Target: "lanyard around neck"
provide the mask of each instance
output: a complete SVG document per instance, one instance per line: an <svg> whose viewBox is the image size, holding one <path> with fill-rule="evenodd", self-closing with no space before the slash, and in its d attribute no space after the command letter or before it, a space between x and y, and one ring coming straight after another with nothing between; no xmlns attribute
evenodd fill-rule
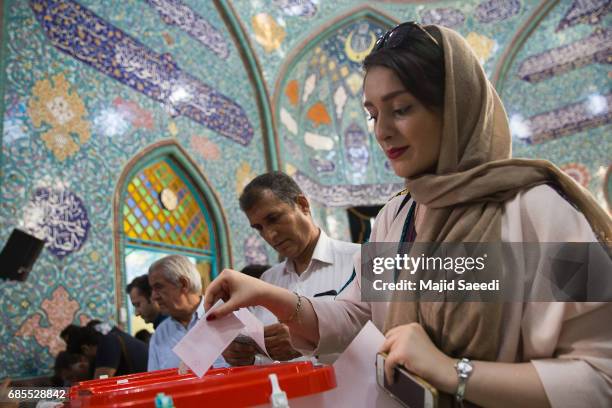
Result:
<svg viewBox="0 0 612 408"><path fill-rule="evenodd" d="M414 200L411 206L405 219L400 240L398 246L397 253L401 253L403 244L407 242L414 242L416 239L416 233L414 216L417 204ZM396 283L400 272L396 268L394 272L394 281Z"/></svg>

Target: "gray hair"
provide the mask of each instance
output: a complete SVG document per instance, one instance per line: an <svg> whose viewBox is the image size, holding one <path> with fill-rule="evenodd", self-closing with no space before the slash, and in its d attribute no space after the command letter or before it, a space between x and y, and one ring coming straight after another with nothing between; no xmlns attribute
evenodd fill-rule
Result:
<svg viewBox="0 0 612 408"><path fill-rule="evenodd" d="M200 294L202 293L202 286L200 274L193 263L186 257L181 255L180 255L169 255L154 262L149 268L148 273L155 271L161 272L165 278L176 286L180 286L180 278L183 277L187 282L187 287L190 292Z"/></svg>

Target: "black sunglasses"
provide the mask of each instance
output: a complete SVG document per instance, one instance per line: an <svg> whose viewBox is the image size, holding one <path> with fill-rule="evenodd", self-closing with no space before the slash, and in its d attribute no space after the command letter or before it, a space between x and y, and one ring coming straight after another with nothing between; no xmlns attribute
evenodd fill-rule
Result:
<svg viewBox="0 0 612 408"><path fill-rule="evenodd" d="M375 44L374 51L377 51L383 48L393 49L399 47L408 36L410 34L415 32L415 30L422 32L430 39L434 42L437 47L440 47L438 41L426 30L419 23L410 21L402 23L387 31L385 34L378 38Z"/></svg>

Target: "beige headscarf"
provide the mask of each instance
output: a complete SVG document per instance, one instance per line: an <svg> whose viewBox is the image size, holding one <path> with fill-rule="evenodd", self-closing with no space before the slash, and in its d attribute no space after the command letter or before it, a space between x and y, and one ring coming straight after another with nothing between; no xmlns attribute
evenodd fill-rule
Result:
<svg viewBox="0 0 612 408"><path fill-rule="evenodd" d="M609 215L600 207L588 191L551 163L543 160L511 159L511 140L506 114L500 99L467 42L456 32L440 26L429 26L430 31L439 31L445 59L445 88L442 138L436 174L427 174L407 181L407 187L415 201L426 206L427 211L417 236L418 242L499 242L501 238L501 222L504 203L521 191L545 183L554 183L585 216L599 239L608 244L612 239L612 222ZM396 326L418 321L425 329L434 343L447 355L491 361L495 359L499 351L504 304L468 302L461 303L441 302L397 302L391 305L384 331Z"/></svg>

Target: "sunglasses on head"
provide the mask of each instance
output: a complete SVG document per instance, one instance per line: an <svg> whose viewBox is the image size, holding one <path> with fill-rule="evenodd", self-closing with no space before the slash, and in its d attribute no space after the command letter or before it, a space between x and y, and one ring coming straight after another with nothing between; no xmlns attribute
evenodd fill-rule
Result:
<svg viewBox="0 0 612 408"><path fill-rule="evenodd" d="M410 34L415 32L415 30L423 33L434 42L436 46L440 47L438 41L426 30L418 23L410 21L402 23L389 30L377 40L373 51L377 51L384 48L391 49L399 47Z"/></svg>

